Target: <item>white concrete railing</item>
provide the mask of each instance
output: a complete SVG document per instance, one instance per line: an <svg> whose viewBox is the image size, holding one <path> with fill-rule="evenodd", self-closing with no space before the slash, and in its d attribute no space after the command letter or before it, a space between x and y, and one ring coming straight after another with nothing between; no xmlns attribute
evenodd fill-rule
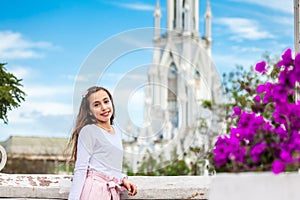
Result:
<svg viewBox="0 0 300 200"><path fill-rule="evenodd" d="M223 173L212 176L159 176L161 177L137 176L130 177L128 178L138 186L138 194L134 197L129 197L124 193L121 199L198 199L221 200L242 200L300 200L300 173L284 173L276 175L269 172L257 173ZM8 174L0 174L0 199L37 199L67 199L69 189L71 182L71 176L57 175L42 175Z"/></svg>
<svg viewBox="0 0 300 200"><path fill-rule="evenodd" d="M126 192L122 194L122 199L208 199L208 191L211 181L211 177L191 176L138 176L129 177L129 180L135 183L138 187L138 194L133 197L127 197ZM10 174L0 174L0 197L6 198L22 199L20 198L55 199L67 199L69 190L71 183L71 176L57 175Z"/></svg>
<svg viewBox="0 0 300 200"><path fill-rule="evenodd" d="M275 175L271 172L249 172L245 173L223 173L217 175L212 182L209 193L209 200L263 200L300 200L300 173L292 172L294 173L283 173Z"/></svg>

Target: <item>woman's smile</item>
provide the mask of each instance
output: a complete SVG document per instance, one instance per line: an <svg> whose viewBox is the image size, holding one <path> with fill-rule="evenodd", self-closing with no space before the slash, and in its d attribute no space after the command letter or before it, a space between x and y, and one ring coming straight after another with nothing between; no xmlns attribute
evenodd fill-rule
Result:
<svg viewBox="0 0 300 200"><path fill-rule="evenodd" d="M105 117L108 117L110 113L109 111L99 114L103 116Z"/></svg>
<svg viewBox="0 0 300 200"><path fill-rule="evenodd" d="M107 93L103 90L100 90L90 95L92 96L89 97L90 105L90 110L97 120L102 123L110 123L110 119L114 112L112 103Z"/></svg>

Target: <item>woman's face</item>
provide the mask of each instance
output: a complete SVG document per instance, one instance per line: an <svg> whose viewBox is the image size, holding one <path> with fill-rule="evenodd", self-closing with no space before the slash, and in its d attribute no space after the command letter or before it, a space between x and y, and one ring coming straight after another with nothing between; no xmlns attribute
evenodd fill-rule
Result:
<svg viewBox="0 0 300 200"><path fill-rule="evenodd" d="M98 90L98 91L90 95L89 100L89 102L90 110L96 119L101 123L110 123L110 119L114 112L112 102L109 97L107 93L103 90Z"/></svg>

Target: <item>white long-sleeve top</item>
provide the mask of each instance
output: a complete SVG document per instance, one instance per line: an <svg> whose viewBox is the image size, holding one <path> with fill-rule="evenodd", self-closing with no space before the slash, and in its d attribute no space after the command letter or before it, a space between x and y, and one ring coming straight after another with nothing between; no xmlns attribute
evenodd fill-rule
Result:
<svg viewBox="0 0 300 200"><path fill-rule="evenodd" d="M123 175L122 172L123 148L122 143L122 135L121 131L117 126L113 126L114 130L114 134L110 134L103 129L93 124L89 124L82 128L79 134L77 148L77 159L75 165L73 180L69 195L69 200L79 200L83 187L86 178L87 170L92 169L102 172L107 175L111 177L115 177L121 180Z"/></svg>

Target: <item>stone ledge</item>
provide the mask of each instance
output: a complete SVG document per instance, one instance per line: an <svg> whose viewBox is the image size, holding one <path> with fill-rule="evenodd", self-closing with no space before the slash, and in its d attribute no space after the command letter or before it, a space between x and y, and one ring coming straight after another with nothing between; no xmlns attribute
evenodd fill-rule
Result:
<svg viewBox="0 0 300 200"><path fill-rule="evenodd" d="M212 178L211 177L197 176L134 176L129 178L129 180L135 183L138 187L138 194L133 197L129 197L126 192L122 194L122 199L208 199L208 192ZM7 199L31 199L35 198L42 199L67 199L71 183L71 176L44 174L46 175L26 174L0 174L0 197Z"/></svg>
<svg viewBox="0 0 300 200"><path fill-rule="evenodd" d="M300 174L295 172L291 173L283 173L276 175L271 172L248 172L246 173L221 173L216 175L218 176L213 177L212 182L210 187L210 191L209 200L255 200L300 200Z"/></svg>
<svg viewBox="0 0 300 200"><path fill-rule="evenodd" d="M1 197L10 198L38 198L63 199L67 199L68 194L72 176L56 175L47 174L43 175L29 174L4 174L0 173L0 191Z"/></svg>
<svg viewBox="0 0 300 200"><path fill-rule="evenodd" d="M207 176L133 176L128 179L138 185L138 194L134 197L128 197L124 192L121 199L184 199L229 200L254 200L281 200L285 199L292 200L300 200L300 173L283 173L275 176L272 172L250 173L220 173L213 177ZM45 200L56 199L60 200L67 199L71 183L72 176L44 174L46 175L22 174L0 174L0 200L32 200L43 199Z"/></svg>
<svg viewBox="0 0 300 200"><path fill-rule="evenodd" d="M126 195L122 195L123 200L124 199L181 199L208 199L208 192L210 185L211 181L211 177L197 176L139 176L129 177L129 180L135 183L138 187L138 194L134 197L130 197L130 198Z"/></svg>

